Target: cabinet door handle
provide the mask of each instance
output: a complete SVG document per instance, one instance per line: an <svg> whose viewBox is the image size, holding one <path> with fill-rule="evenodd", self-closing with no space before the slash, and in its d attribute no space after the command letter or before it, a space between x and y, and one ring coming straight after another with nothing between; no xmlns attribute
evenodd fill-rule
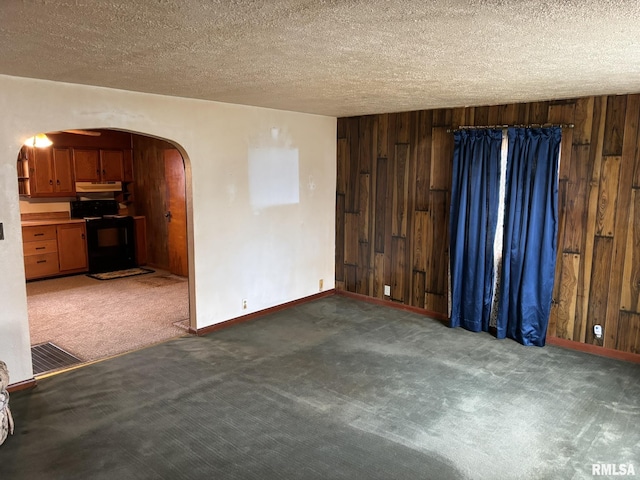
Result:
<svg viewBox="0 0 640 480"><path fill-rule="evenodd" d="M103 176L106 175L106 172L104 168L102 171Z"/></svg>
<svg viewBox="0 0 640 480"><path fill-rule="evenodd" d="M44 236L44 233L36 233L32 236Z"/></svg>
<svg viewBox="0 0 640 480"><path fill-rule="evenodd" d="M51 178L49 181L50 186L51 185L53 185L53 181Z"/></svg>
<svg viewBox="0 0 640 480"><path fill-rule="evenodd" d="M45 263L48 261L46 260L38 260L36 263L38 264Z"/></svg>
<svg viewBox="0 0 640 480"><path fill-rule="evenodd" d="M60 185L60 181L58 178L56 181L57 186L58 185Z"/></svg>
<svg viewBox="0 0 640 480"><path fill-rule="evenodd" d="M81 236L81 237L84 241L85 238L85 235L86 234L82 233Z"/></svg>
<svg viewBox="0 0 640 480"><path fill-rule="evenodd" d="M97 169L96 172L96 173L99 177L100 174L100 171L101 170Z"/></svg>
<svg viewBox="0 0 640 480"><path fill-rule="evenodd" d="M47 248L45 247L37 247L34 249L38 250L42 250Z"/></svg>

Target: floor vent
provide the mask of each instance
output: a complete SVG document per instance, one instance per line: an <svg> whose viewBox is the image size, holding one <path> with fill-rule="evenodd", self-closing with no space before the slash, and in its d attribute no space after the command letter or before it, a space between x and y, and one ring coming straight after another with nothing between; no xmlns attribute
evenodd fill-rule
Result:
<svg viewBox="0 0 640 480"><path fill-rule="evenodd" d="M76 364L82 363L82 360L81 360L58 347L54 343L48 342L31 347L32 360L33 364L34 375L39 375L43 373L53 371Z"/></svg>

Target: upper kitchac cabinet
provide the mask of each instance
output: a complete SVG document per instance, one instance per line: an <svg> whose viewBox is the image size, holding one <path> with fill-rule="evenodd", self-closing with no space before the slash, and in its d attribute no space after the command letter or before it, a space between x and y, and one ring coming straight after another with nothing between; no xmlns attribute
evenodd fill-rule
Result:
<svg viewBox="0 0 640 480"><path fill-rule="evenodd" d="M74 197L76 193L76 182L123 182L123 191L127 192L127 183L133 182L133 172L131 138L131 133L111 130L69 130L64 132L55 132L44 135L40 134L30 138L20 150L17 161L17 174L20 195L33 198L62 197Z"/></svg>

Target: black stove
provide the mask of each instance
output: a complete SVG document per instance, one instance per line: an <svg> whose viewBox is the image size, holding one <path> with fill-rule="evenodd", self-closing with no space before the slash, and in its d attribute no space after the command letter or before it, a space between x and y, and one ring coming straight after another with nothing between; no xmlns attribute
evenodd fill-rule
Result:
<svg viewBox="0 0 640 480"><path fill-rule="evenodd" d="M131 216L118 214L119 210L118 202L114 200L71 201L71 218L85 218L87 225L87 242L89 261L89 273L100 273L131 268L136 266L135 255L134 222Z"/></svg>

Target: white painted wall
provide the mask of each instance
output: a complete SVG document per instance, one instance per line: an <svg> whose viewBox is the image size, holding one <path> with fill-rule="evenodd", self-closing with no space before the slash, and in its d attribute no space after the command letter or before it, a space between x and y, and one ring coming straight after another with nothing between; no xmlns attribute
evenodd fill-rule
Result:
<svg viewBox="0 0 640 480"><path fill-rule="evenodd" d="M336 148L336 118L235 105L20 78L0 75L0 221L4 224L5 240L0 242L0 270L2 274L0 293L0 359L8 363L12 384L32 378L16 169L17 154L23 141L34 133L76 128L114 128L149 134L171 140L182 146L191 164L193 201L195 305L198 329L203 327L317 293L319 279L324 279L324 289L334 288ZM248 151L263 148L272 151L298 149L299 202L258 208L250 205ZM248 310L242 310L242 299L248 299Z"/></svg>

